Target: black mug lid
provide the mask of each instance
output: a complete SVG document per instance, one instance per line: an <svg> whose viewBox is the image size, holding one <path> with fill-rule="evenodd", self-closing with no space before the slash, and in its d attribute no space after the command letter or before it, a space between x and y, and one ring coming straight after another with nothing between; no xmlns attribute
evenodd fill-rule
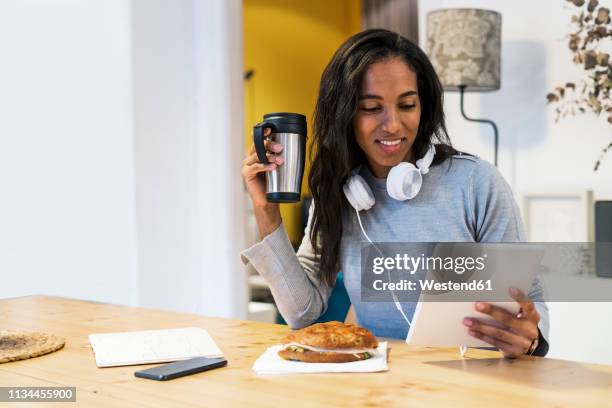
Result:
<svg viewBox="0 0 612 408"><path fill-rule="evenodd" d="M274 113L268 113L263 116L264 121L271 121L284 123L305 124L306 122L306 117L302 114L287 112L276 112Z"/></svg>

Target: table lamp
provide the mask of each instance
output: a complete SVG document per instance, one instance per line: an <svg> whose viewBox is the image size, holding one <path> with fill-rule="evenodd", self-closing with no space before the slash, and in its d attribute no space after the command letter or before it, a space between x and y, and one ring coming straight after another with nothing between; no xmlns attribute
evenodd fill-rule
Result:
<svg viewBox="0 0 612 408"><path fill-rule="evenodd" d="M431 61L439 76L445 91L459 91L461 115L469 121L491 124L494 131L494 162L497 167L498 143L498 130L496 125L492 120L469 118L464 111L464 92L481 92L498 90L500 86L501 14L490 10L459 8L461 9L446 9L429 12L427 16L427 51Z"/></svg>

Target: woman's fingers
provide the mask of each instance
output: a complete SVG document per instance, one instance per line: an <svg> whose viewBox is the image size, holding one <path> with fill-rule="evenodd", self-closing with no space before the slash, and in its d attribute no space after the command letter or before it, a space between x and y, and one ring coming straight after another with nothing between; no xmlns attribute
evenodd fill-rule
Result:
<svg viewBox="0 0 612 408"><path fill-rule="evenodd" d="M526 295L521 291L515 288L511 287L509 290L510 295L517 301L521 307L521 311L520 314L522 318L529 320L536 320L536 323L539 322L540 318L539 314L535 308L534 302Z"/></svg>
<svg viewBox="0 0 612 408"><path fill-rule="evenodd" d="M283 149L283 145L279 143L275 142L271 140L267 140L263 143L267 151L275 153L280 153Z"/></svg>
<svg viewBox="0 0 612 408"><path fill-rule="evenodd" d="M284 163L284 158L278 154L284 149L283 146L279 143L274 142L270 140L264 140L264 145L266 152L267 163L261 163L256 151L255 147L253 144L249 153L243 161L243 165L242 174L246 181L249 182L255 178L260 173L275 170L276 168ZM267 136L271 133L270 129L264 129L264 135Z"/></svg>
<svg viewBox="0 0 612 408"><path fill-rule="evenodd" d="M516 358L522 356L525 352L527 350L513 344L508 343L498 338L491 336L479 331L473 329L469 329L469 334L476 338L480 339L493 346L499 349L503 353L504 357L511 358Z"/></svg>
<svg viewBox="0 0 612 408"><path fill-rule="evenodd" d="M247 166L243 166L242 173L244 178L247 182L251 180L260 173L274 170L278 167L275 163L265 164L257 162Z"/></svg>
<svg viewBox="0 0 612 408"><path fill-rule="evenodd" d="M264 140L264 145L267 152L278 154L283 151L283 145L279 143L274 142L270 140L266 140L265 142ZM254 144L253 144L247 156L247 158L251 157L253 155L257 156Z"/></svg>
<svg viewBox="0 0 612 408"><path fill-rule="evenodd" d="M510 290L511 295L521 305L521 312L519 316L515 316L502 308L485 302L476 302L475 309L480 312L488 315L496 321L495 325L476 318L465 318L462 323L468 327L469 334L486 342L496 347L502 351L505 357L518 357L528 351L534 339L538 337L538 324L540 317L531 300L519 291L515 290Z"/></svg>
<svg viewBox="0 0 612 408"><path fill-rule="evenodd" d="M501 342L509 344L522 350L523 352L529 349L532 340L510 330L505 328L501 328L473 318L464 318L464 324L469 327L469 331L471 335L474 332L480 333Z"/></svg>
<svg viewBox="0 0 612 408"><path fill-rule="evenodd" d="M267 146L267 149L275 153L279 153L283 150L283 146L282 144L270 141L269 142Z"/></svg>
<svg viewBox="0 0 612 408"><path fill-rule="evenodd" d="M278 204L273 204L268 201L266 195L266 181L262 173L274 170L285 161L284 159L276 154L282 150L282 146L269 140L264 140L264 146L266 153L266 163L261 163L258 156L254 145L252 145L250 151L243 160L242 167L242 174L245 185L253 204L254 208L266 209L266 213L271 210L274 213L272 218L275 220L280 220L280 215L278 212ZM258 216L258 224L262 237L275 229L277 225L272 228L269 224L269 220L262 221ZM270 129L265 129L263 133L267 136L271 133Z"/></svg>
<svg viewBox="0 0 612 408"><path fill-rule="evenodd" d="M281 156L276 155L271 153L266 153L268 163L266 164L274 163L278 165L280 165L284 163L284 158ZM252 153L246 157L243 162L244 165L248 166L260 162L259 159L258 155L256 153Z"/></svg>
<svg viewBox="0 0 612 408"><path fill-rule="evenodd" d="M285 159L279 155L283 148L282 144L278 143L268 140L264 141L264 145L266 149L267 164L283 165ZM243 161L243 166L251 166L260 162L259 158L255 150L254 144L252 146L250 152L247 156ZM265 167L257 166L258 172L265 171ZM275 169L276 167L272 168L267 169Z"/></svg>
<svg viewBox="0 0 612 408"><path fill-rule="evenodd" d="M265 137L269 136L272 132L270 128L265 128L264 131L264 137ZM267 148L268 144L278 144L270 140L264 140L264 144L266 147ZM255 150L254 143L251 147L249 154L250 154L256 151ZM282 145L280 145L281 147L281 151L282 149Z"/></svg>
<svg viewBox="0 0 612 408"><path fill-rule="evenodd" d="M533 338L537 336L537 321L534 326L530 320L522 318L518 318L502 308L485 302L477 302L475 306L476 310L480 312L488 315L495 320L503 325L516 331L527 337Z"/></svg>

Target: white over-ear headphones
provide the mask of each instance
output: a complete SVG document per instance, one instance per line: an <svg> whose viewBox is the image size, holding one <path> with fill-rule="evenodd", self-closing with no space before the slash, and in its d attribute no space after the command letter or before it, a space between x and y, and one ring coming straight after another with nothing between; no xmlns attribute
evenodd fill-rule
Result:
<svg viewBox="0 0 612 408"><path fill-rule="evenodd" d="M412 163L406 162L402 162L392 168L388 175L386 184L388 194L393 198L400 201L404 201L414 198L420 190L422 185L422 175L427 174L431 164L435 155L435 146L432 144L423 158L416 161L416 168ZM353 173L344 184L343 189L345 196L353 208L358 211L365 210L369 210L375 203L374 195L371 189L363 177L358 174L359 167L353 170Z"/></svg>

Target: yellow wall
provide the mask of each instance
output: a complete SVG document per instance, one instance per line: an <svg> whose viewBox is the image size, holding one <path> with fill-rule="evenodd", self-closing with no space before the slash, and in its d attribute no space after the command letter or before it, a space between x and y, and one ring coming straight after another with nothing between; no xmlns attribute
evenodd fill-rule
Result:
<svg viewBox="0 0 612 408"><path fill-rule="evenodd" d="M308 121L308 138L312 137L312 116L316 100L320 78L323 70L340 44L351 35L360 30L360 0L244 0L244 70L254 69L255 73L251 80L245 84L244 92L245 98L246 148L250 150L252 143L252 126L261 120L265 112L286 111L306 114ZM286 228L290 238L294 243L299 243L302 235L299 204L282 204L281 211ZM303 194L307 192L308 162L302 187Z"/></svg>

